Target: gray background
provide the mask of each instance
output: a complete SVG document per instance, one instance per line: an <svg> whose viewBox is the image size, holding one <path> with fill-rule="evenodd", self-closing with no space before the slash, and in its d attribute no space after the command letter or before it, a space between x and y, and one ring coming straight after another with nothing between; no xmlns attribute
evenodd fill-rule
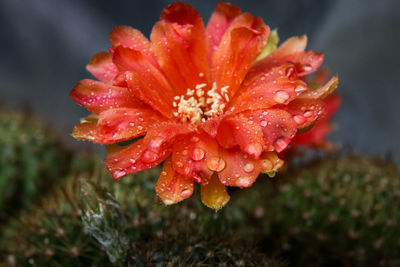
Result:
<svg viewBox="0 0 400 267"><path fill-rule="evenodd" d="M340 81L339 91L343 99L343 106L335 118L338 129L331 135L332 139L337 140L361 153L377 155L392 153L397 162L400 163L400 104L400 1L392 0L335 0L331 1L309 0L278 1L274 0L256 1L230 1L243 9L263 18L271 28L278 28L281 41L293 35L307 34L309 38L309 48L324 52L326 56L325 65L339 75ZM94 54L109 47L108 35L114 25L130 25L142 31L148 36L154 23L165 6L173 1L151 0L132 1L124 0L0 0L0 104L9 108L29 105L34 113L56 128L71 145L82 145L69 136L73 126L87 113L85 109L78 106L67 96L78 80L91 76L85 70L85 66ZM192 0L187 2L193 5L207 21L218 1Z"/></svg>

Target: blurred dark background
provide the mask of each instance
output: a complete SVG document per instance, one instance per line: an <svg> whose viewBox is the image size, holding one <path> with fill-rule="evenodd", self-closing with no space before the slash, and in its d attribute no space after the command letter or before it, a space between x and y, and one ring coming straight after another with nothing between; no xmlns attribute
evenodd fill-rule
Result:
<svg viewBox="0 0 400 267"><path fill-rule="evenodd" d="M334 74L338 74L340 79L339 91L343 99L343 106L334 119L339 128L331 135L331 139L339 141L361 153L380 155L392 154L394 159L400 164L400 63L400 1L392 0L312 0L272 1L241 0L231 2L256 16L261 16L271 28L278 28L281 41L293 35L307 34L309 38L309 49L325 52L325 64ZM88 112L83 108L78 106L68 96L70 91L79 80L91 77L84 67L95 53L106 50L109 46L108 34L115 25L130 25L140 30L148 37L152 26L158 19L163 8L173 1L159 0L131 1L119 0L0 0L0 105L7 108L17 108L29 106L33 113L55 128L71 144L82 146L82 142L75 142L69 135L73 127ZM193 5L207 21L218 1L204 0L192 0L187 2Z"/></svg>

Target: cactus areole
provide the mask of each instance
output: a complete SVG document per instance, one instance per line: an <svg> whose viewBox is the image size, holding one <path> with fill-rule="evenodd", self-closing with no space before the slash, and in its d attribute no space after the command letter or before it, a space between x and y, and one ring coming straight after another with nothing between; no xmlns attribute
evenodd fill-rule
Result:
<svg viewBox="0 0 400 267"><path fill-rule="evenodd" d="M155 187L157 194L166 205L174 204L192 195L194 182L200 183L202 202L213 209L220 209L230 200L225 186L249 187L254 183L260 172L275 172L283 164L276 154L287 148L299 129L306 128L325 115L325 106L322 99L337 87L337 76L319 88L311 91L305 81L305 76L318 69L323 60L323 54L305 50L307 38L303 36L290 38L276 49L277 36L262 20L242 11L236 6L221 2L217 6L206 27L197 11L189 5L181 2L176 2L163 9L161 20L154 25L149 40L139 31L127 26L116 26L109 35L112 45L109 51L96 54L86 67L98 80L83 79L73 89L69 96L93 113L74 128L72 135L78 139L109 145L106 165L114 179L164 163L162 172ZM136 139L136 141L126 146L114 145L119 142Z"/></svg>

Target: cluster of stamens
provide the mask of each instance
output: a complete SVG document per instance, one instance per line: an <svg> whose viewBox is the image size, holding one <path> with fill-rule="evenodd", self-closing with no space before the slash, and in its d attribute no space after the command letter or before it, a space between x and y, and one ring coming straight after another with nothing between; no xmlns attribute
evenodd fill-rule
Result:
<svg viewBox="0 0 400 267"><path fill-rule="evenodd" d="M174 97L173 106L176 111L174 112L174 116L183 122L190 122L196 124L203 122L214 116L222 114L226 105L229 101L228 90L230 86L224 86L219 89L216 83L214 82L211 89L206 92L204 89L209 85L205 83L195 85L195 89L188 88L185 95L177 96Z"/></svg>

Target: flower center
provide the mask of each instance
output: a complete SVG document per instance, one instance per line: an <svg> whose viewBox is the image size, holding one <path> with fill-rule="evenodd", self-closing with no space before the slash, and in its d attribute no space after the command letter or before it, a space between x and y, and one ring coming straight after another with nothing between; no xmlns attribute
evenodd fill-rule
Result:
<svg viewBox="0 0 400 267"><path fill-rule="evenodd" d="M173 106L175 110L174 115L177 119L183 122L190 122L196 124L203 122L214 116L222 114L226 105L229 101L228 90L229 86L218 88L217 84L214 82L211 89L206 92L204 89L208 85L205 83L195 85L195 89L187 89L186 95L176 96L174 97Z"/></svg>

